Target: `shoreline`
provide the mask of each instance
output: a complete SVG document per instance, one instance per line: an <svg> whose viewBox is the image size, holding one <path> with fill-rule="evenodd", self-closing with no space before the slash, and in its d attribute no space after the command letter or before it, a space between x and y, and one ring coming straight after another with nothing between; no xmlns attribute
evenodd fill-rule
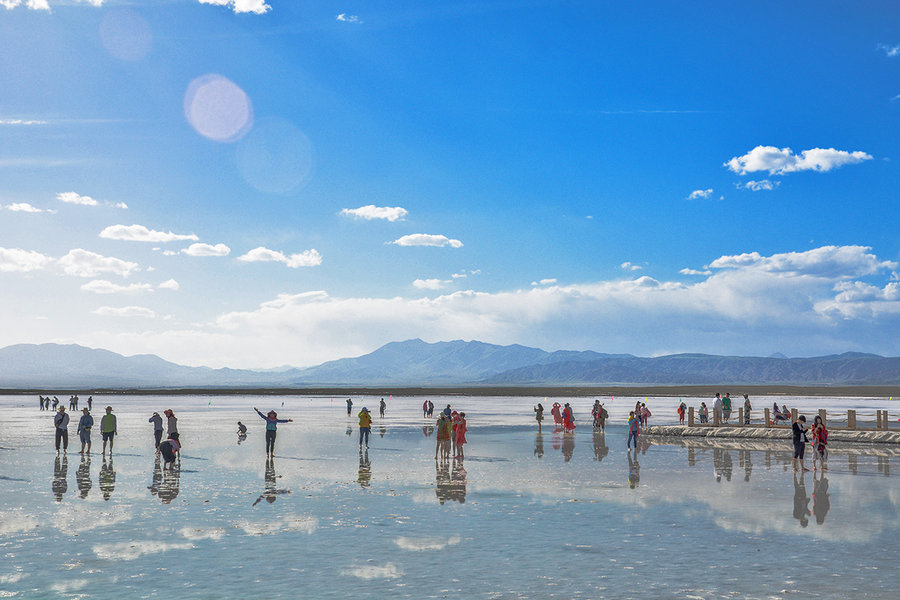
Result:
<svg viewBox="0 0 900 600"><path fill-rule="evenodd" d="M651 386L407 386L357 386L216 388L212 387L145 387L102 388L79 387L20 388L0 389L0 395L160 395L217 395L332 396L460 396L483 397L666 397L712 397L717 392L729 392L736 395L765 396L856 397L864 397L876 400L900 396L900 385L820 386L788 385L756 385L722 384L716 385Z"/></svg>

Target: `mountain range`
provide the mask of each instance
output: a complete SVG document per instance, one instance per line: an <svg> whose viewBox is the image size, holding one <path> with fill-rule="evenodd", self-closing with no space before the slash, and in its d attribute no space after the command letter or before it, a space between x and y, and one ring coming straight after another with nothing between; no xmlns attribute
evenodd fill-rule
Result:
<svg viewBox="0 0 900 600"><path fill-rule="evenodd" d="M178 365L154 355L123 356L110 351L74 345L22 344L0 348L0 389L222 388L286 388L360 386L509 386L733 384L840 385L891 385L900 383L900 359L860 353L851 353L809 358L720 356L700 354L680 354L649 358L622 354L606 354L590 351L548 351L519 345L501 346L475 341L425 342L418 339L389 343L364 356L329 361L315 367L266 370L218 369Z"/></svg>

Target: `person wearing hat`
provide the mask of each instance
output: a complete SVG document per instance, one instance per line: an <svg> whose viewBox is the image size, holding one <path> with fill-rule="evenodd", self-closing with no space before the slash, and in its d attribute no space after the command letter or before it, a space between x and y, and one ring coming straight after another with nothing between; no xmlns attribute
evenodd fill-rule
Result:
<svg viewBox="0 0 900 600"><path fill-rule="evenodd" d="M117 427L116 416L112 414L113 408L110 406L105 407L106 413L101 419L101 433L103 441L103 448L102 452L104 455L106 451L107 441L109 444L109 454L112 455L114 437L117 433Z"/></svg>
<svg viewBox="0 0 900 600"><path fill-rule="evenodd" d="M367 408L363 407L358 415L359 423L359 441L360 449L363 445L365 440L365 446L368 450L368 443L371 427L372 418Z"/></svg>
<svg viewBox="0 0 900 600"><path fill-rule="evenodd" d="M147 420L154 425L155 448L158 454L160 444L162 439L163 429L163 421L161 417L158 412L154 412L152 416Z"/></svg>
<svg viewBox="0 0 900 600"><path fill-rule="evenodd" d="M276 411L271 410L264 416L255 406L254 409L260 417L266 421L266 435L265 439L266 443L266 452L268 456L274 456L274 448L278 423L283 423L292 422L292 419L278 419Z"/></svg>
<svg viewBox="0 0 900 600"><path fill-rule="evenodd" d="M93 418L90 414L89 410L86 407L82 409L83 414L79 421L77 429L81 443L81 449L80 454L84 454L85 450L85 446L87 446L87 453L90 454L91 442L90 432L94 422Z"/></svg>
<svg viewBox="0 0 900 600"><path fill-rule="evenodd" d="M61 441L64 453L67 449L68 441L68 433L69 415L65 413L65 406L59 406L57 414L54 416L55 434L55 445L57 453L59 453Z"/></svg>

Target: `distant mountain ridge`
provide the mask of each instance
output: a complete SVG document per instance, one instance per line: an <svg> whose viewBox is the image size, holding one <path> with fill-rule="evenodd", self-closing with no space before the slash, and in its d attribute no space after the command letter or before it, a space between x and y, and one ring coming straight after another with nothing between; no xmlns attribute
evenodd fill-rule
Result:
<svg viewBox="0 0 900 600"><path fill-rule="evenodd" d="M21 344L0 349L0 389L195 388L286 388L360 386L509 386L734 384L847 385L891 385L900 383L900 358L850 352L838 355L809 358L720 356L700 354L680 354L649 358L623 354L605 354L592 351L548 351L519 345L500 346L477 341L426 342L417 339L389 343L367 355L331 361L309 368L286 367L262 371L181 366L154 355L123 356L113 352L74 345L42 344Z"/></svg>

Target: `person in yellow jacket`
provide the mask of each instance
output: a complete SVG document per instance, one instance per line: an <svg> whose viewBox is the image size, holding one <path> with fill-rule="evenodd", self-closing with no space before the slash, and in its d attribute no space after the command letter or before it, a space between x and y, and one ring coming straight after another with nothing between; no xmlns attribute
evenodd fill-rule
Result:
<svg viewBox="0 0 900 600"><path fill-rule="evenodd" d="M358 415L359 421L359 444L361 448L365 442L365 447L368 448L368 443L371 427L372 418L367 408L363 407Z"/></svg>

